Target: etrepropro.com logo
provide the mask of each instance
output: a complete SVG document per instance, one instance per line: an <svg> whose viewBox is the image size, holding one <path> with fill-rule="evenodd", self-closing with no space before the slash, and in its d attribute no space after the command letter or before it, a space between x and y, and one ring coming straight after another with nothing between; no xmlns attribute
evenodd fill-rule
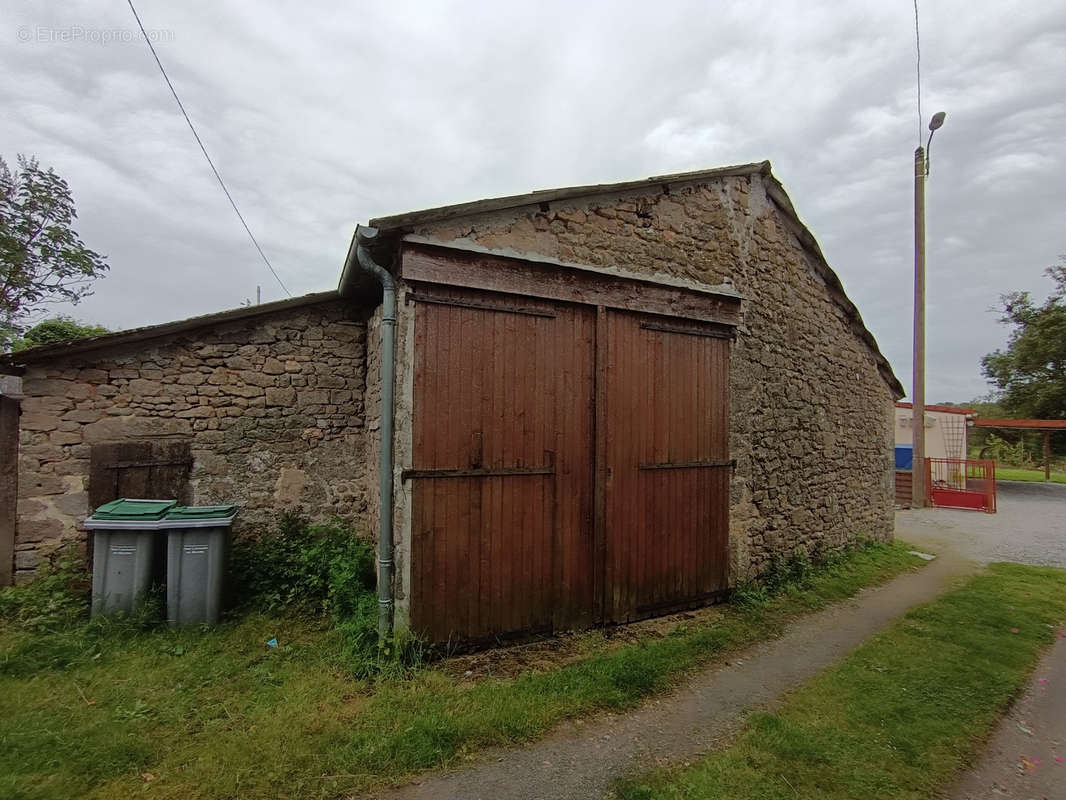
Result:
<svg viewBox="0 0 1066 800"><path fill-rule="evenodd" d="M104 28L75 25L61 27L35 26L20 26L17 31L17 40L22 43L37 43L60 44L79 43L98 44L130 43L142 40L141 32L135 28ZM152 44L175 41L174 31L167 29L150 29L145 31Z"/></svg>

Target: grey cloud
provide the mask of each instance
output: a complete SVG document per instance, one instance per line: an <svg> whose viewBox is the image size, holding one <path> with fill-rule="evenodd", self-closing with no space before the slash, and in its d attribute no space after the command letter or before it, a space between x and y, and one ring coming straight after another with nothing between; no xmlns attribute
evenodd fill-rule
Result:
<svg viewBox="0 0 1066 800"><path fill-rule="evenodd" d="M431 2L342 4L169 3L145 0L137 4L146 26L170 34L157 48L216 163L265 249L294 293L333 286L355 222L377 215L551 186L614 180L769 158L906 386L910 381L912 155L919 127L914 108L913 20L909 3L679 3L613 2L517 4ZM266 300L282 295L231 214L142 42L16 42L20 26L134 27L123 4L15 2L0 12L0 89L2 154L34 153L69 179L77 198L83 239L109 256L113 272L73 314L112 326L144 324L233 306L263 287ZM986 391L977 361L1004 341L1005 332L987 310L1004 291L1047 291L1040 272L1066 249L1062 229L1066 109L1060 83L1066 71L1066 9L1053 3L923 2L924 109L949 111L948 124L935 137L929 195L929 399L966 400Z"/></svg>

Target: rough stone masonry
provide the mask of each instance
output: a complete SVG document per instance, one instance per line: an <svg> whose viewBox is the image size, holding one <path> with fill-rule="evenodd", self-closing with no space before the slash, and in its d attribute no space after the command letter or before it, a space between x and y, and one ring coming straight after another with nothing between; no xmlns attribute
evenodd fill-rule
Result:
<svg viewBox="0 0 1066 800"><path fill-rule="evenodd" d="M731 581L741 580L763 570L773 554L789 555L798 547L840 546L861 536L887 540L892 534L892 407L895 379L767 167L765 172L629 190L461 216L413 228L412 233L441 243L698 281L714 286L731 283L743 297L744 316L730 359L730 449L737 463L731 486L730 525ZM94 445L120 441L186 441L191 446L190 502L236 502L244 508L239 523L246 530L270 524L281 509L299 507L318 517L337 514L372 525L377 503L370 495L378 424L374 391L367 391L367 309L357 312L339 300L320 297L312 303L166 335L27 363L23 386L16 564L18 578L30 575L43 556L63 543L85 541L78 524L88 513L89 462ZM399 413L410 413L401 390ZM371 382L378 372L371 358Z"/></svg>
<svg viewBox="0 0 1066 800"><path fill-rule="evenodd" d="M743 297L744 318L731 354L730 409L730 451L738 463L731 484L730 535L732 582L762 572L774 552L788 557L798 546L810 550L820 542L835 549L860 537L891 539L893 528L893 395L887 365L863 338L867 334L856 314L850 313L817 264L821 256L798 238L808 232L792 222L770 196L777 182L768 174L724 178L665 189L656 184L621 194L607 194L462 217L419 227L413 233L426 239L517 255L532 254L570 263L619 268L652 276L657 274L690 279L710 285L732 284Z"/></svg>
<svg viewBox="0 0 1066 800"><path fill-rule="evenodd" d="M83 543L85 535L78 525L89 513L89 470L92 447L101 443L154 440L191 443L190 501L197 504L223 502L240 504L239 530L271 525L280 510L297 507L319 518L333 514L360 519L366 509L364 397L366 325L348 306L334 300L200 328L173 336L109 347L27 366L23 381L18 512L15 551L16 580L30 576L44 555L69 542Z"/></svg>

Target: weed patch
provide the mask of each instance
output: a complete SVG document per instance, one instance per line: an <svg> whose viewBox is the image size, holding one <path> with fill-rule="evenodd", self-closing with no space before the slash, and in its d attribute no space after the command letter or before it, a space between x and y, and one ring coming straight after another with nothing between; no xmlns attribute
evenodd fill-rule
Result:
<svg viewBox="0 0 1066 800"><path fill-rule="evenodd" d="M69 638L34 645L41 633L0 626L0 660L10 657L10 668L0 675L0 796L19 798L123 798L140 794L147 784L154 798L262 798L290 796L324 799L359 792L425 769L451 764L481 747L533 740L565 719L606 710L623 710L670 686L707 661L782 630L794 617L923 563L908 554L905 544L869 546L811 571L803 585L785 582L758 607L725 606L714 623L679 625L672 633L608 649L602 632L583 634L588 645L581 659L560 668L528 671L513 679L466 682L431 668L409 669L391 660L372 673L351 668L377 640L372 621L376 600L365 591L355 614L345 619L326 613L251 610L208 631L75 626Z"/></svg>

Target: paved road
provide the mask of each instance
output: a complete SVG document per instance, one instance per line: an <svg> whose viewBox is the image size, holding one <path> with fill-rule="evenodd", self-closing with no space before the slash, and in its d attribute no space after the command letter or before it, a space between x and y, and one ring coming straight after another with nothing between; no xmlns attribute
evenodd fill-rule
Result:
<svg viewBox="0 0 1066 800"><path fill-rule="evenodd" d="M1066 567L1066 485L1018 482L999 482L998 487L997 514L942 509L910 510L897 513L897 537L933 548L948 546L980 563L1005 561Z"/></svg>

